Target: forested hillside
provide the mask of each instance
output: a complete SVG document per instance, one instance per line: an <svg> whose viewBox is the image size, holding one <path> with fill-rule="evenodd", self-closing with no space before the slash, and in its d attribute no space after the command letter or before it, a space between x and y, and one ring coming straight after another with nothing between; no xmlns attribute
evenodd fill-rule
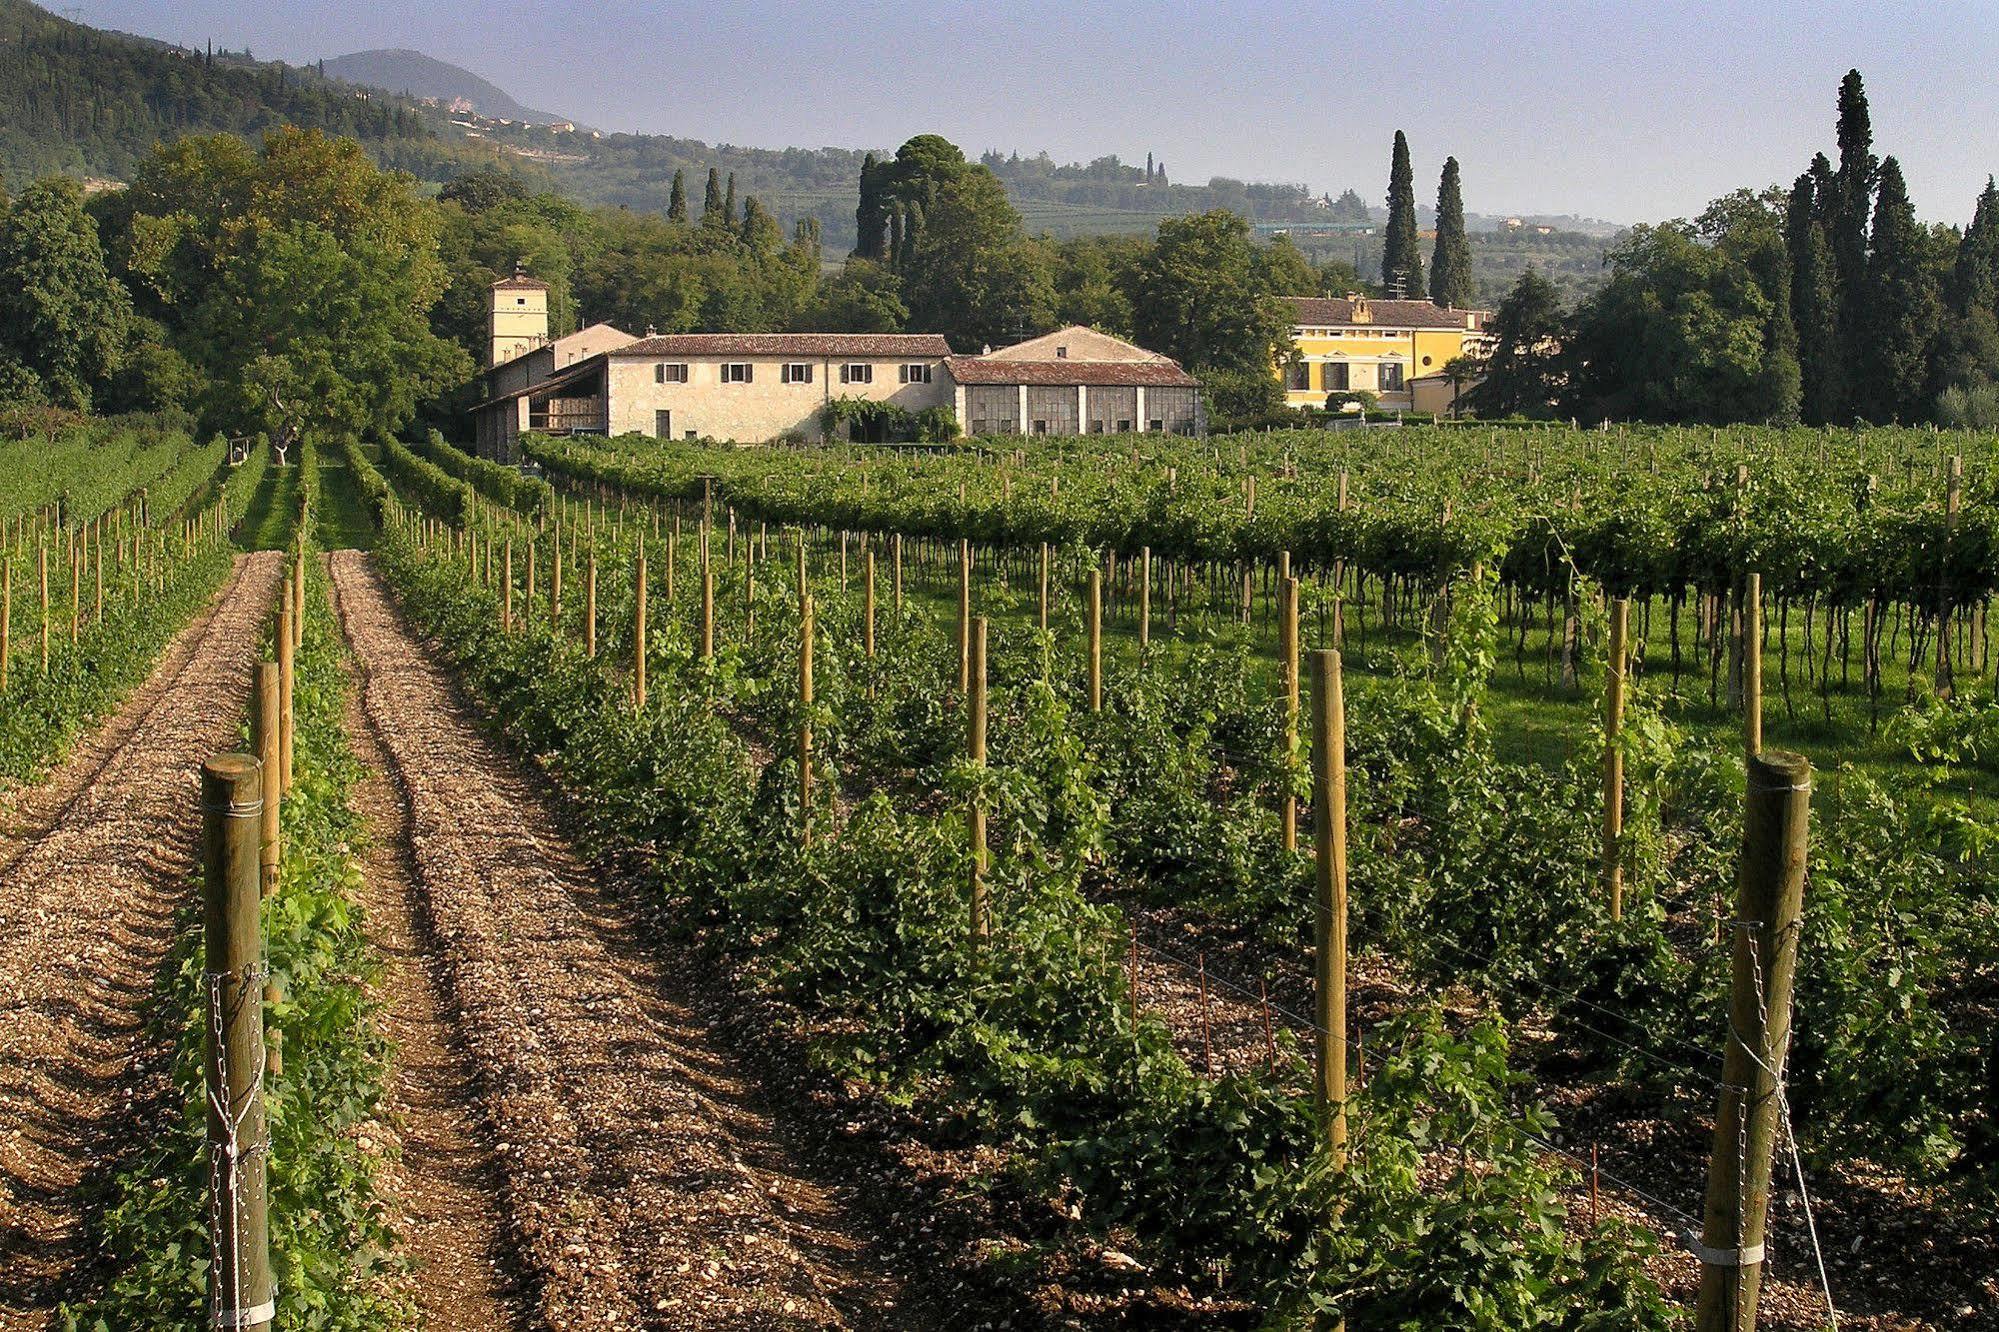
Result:
<svg viewBox="0 0 1999 1332"><path fill-rule="evenodd" d="M370 97L296 67L219 60L162 44L71 23L22 0L0 0L0 175L10 187L51 171L124 179L154 144L186 133L225 131L254 136L285 122L359 139L381 160L428 174L464 148L440 140L420 109L397 99Z"/></svg>

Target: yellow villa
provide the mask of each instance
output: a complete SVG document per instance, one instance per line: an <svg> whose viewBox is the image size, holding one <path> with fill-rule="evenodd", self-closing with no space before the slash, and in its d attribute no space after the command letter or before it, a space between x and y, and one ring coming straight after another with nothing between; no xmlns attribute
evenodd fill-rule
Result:
<svg viewBox="0 0 1999 1332"><path fill-rule="evenodd" d="M1447 413L1459 390L1444 377L1444 368L1455 358L1478 350L1484 343L1490 311L1446 309L1427 301L1380 299L1351 295L1339 298L1285 297L1291 318L1291 337L1299 359L1283 370L1286 406L1322 408L1330 393L1367 392L1378 395L1378 409Z"/></svg>

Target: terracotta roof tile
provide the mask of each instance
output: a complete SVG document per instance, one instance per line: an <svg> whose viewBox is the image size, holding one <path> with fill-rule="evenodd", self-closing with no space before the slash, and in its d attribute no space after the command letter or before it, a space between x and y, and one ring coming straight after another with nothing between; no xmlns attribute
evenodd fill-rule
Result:
<svg viewBox="0 0 1999 1332"><path fill-rule="evenodd" d="M613 350L616 357L656 357L725 355L785 357L901 357L938 360L951 355L947 341L939 334L766 333L752 334L717 333L652 336Z"/></svg>
<svg viewBox="0 0 1999 1332"><path fill-rule="evenodd" d="M1443 309L1427 301L1383 299L1366 299L1371 316L1368 324L1358 326L1397 329L1418 328L1465 329L1467 315L1476 316L1478 326L1482 327L1490 312ZM1353 326L1353 301L1347 298L1284 297L1290 308L1293 326Z"/></svg>
<svg viewBox="0 0 1999 1332"><path fill-rule="evenodd" d="M519 274L514 274L499 280L492 284L492 290L549 290L549 284L538 279Z"/></svg>
<svg viewBox="0 0 1999 1332"><path fill-rule="evenodd" d="M953 357L947 365L957 383L985 385L1049 385L1191 387L1199 382L1173 361L1118 362L1075 360L1020 361L983 357Z"/></svg>

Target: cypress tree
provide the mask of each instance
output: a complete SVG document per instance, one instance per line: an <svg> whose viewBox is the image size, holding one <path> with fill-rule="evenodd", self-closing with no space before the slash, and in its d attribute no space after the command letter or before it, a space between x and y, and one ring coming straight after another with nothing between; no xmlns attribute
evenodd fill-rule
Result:
<svg viewBox="0 0 1999 1332"><path fill-rule="evenodd" d="M719 226L725 224L722 211L723 198L718 168L711 167L707 180L704 198L702 222L703 226Z"/></svg>
<svg viewBox="0 0 1999 1332"><path fill-rule="evenodd" d="M1829 166L1821 153L1814 163L1814 170L1801 174L1794 184L1786 210L1786 246L1791 265L1790 308L1800 372L1800 416L1810 424L1828 424L1839 419L1841 412L1841 382L1837 319L1837 295L1817 182L1818 168L1824 166L1829 176Z"/></svg>
<svg viewBox="0 0 1999 1332"><path fill-rule="evenodd" d="M673 176L667 213L668 220L683 224L688 220L688 211L685 187L684 170L677 169Z"/></svg>
<svg viewBox="0 0 1999 1332"><path fill-rule="evenodd" d="M891 202L888 206L888 238L886 252L887 261L892 270L900 270L905 258L905 223L904 206L899 202Z"/></svg>
<svg viewBox="0 0 1999 1332"><path fill-rule="evenodd" d="M1399 129L1394 136L1383 261L1382 285L1389 296L1417 296L1424 290L1423 269L1418 235L1412 170L1408 145L1404 132Z"/></svg>
<svg viewBox="0 0 1999 1332"><path fill-rule="evenodd" d="M1928 406L1926 389L1931 348L1942 314L1937 279L1928 258L1928 238L1917 220L1897 159L1891 156L1881 162L1864 299L1866 359L1860 363L1861 412L1875 422L1913 422L1925 416Z"/></svg>
<svg viewBox="0 0 1999 1332"><path fill-rule="evenodd" d="M725 225L733 228L738 222L736 180L735 172L731 172L728 176L724 201L723 218Z"/></svg>
<svg viewBox="0 0 1999 1332"><path fill-rule="evenodd" d="M1973 218L1958 247L1951 282L1951 306L1956 315L1967 316L1982 310L1999 318L1999 191L1991 176L1976 205Z"/></svg>
<svg viewBox="0 0 1999 1332"><path fill-rule="evenodd" d="M881 166L870 152L865 158L861 171L856 222L857 241L853 253L858 257L879 260L885 257L887 245L887 222L886 203L882 195Z"/></svg>
<svg viewBox="0 0 1999 1332"><path fill-rule="evenodd" d="M1869 213L1880 168L1872 151L1871 114L1859 71L1850 69L1839 89L1837 139L1840 164L1833 178L1834 196L1828 206L1831 257L1839 298L1839 329L1842 364L1850 384L1859 382L1871 357L1867 331Z"/></svg>
<svg viewBox="0 0 1999 1332"><path fill-rule="evenodd" d="M1454 157L1448 157L1440 180L1437 208L1437 233L1430 278L1430 294L1433 302L1440 307L1461 309L1470 307L1475 291L1472 273L1472 256L1465 223L1459 164Z"/></svg>

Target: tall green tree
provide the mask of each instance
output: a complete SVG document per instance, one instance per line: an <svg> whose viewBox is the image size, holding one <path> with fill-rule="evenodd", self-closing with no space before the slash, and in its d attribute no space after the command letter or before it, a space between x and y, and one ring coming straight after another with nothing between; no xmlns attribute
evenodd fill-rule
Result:
<svg viewBox="0 0 1999 1332"><path fill-rule="evenodd" d="M1930 359L1943 308L1929 237L1916 218L1897 159L1890 155L1880 165L1865 291L1863 333L1868 356L1859 365L1860 411L1872 421L1908 423L1926 419L1929 413Z"/></svg>
<svg viewBox="0 0 1999 1332"><path fill-rule="evenodd" d="M727 226L719 169L711 166L706 184L701 222L704 227L723 228Z"/></svg>
<svg viewBox="0 0 1999 1332"><path fill-rule="evenodd" d="M754 259L764 262L772 260L783 246L784 241L780 225L763 207L754 195L746 197L738 236Z"/></svg>
<svg viewBox="0 0 1999 1332"><path fill-rule="evenodd" d="M1531 266L1525 270L1498 307L1489 328L1490 342L1478 368L1482 378L1462 396L1463 405L1485 417L1548 417L1566 388L1562 353L1569 333L1558 290Z"/></svg>
<svg viewBox="0 0 1999 1332"><path fill-rule="evenodd" d="M667 216L670 221L683 224L688 221L688 208L684 169L676 169L672 181Z"/></svg>
<svg viewBox="0 0 1999 1332"><path fill-rule="evenodd" d="M733 229L738 223L736 175L733 171L728 174L724 198L722 219L725 226Z"/></svg>
<svg viewBox="0 0 1999 1332"><path fill-rule="evenodd" d="M123 357L132 313L128 293L110 273L96 223L85 211L80 185L66 177L47 177L28 186L0 219L0 300L0 359L10 359L38 378L48 399L61 405L88 409L94 392L116 373Z"/></svg>
<svg viewBox="0 0 1999 1332"><path fill-rule="evenodd" d="M887 259L888 225L887 201L884 197L881 165L872 152L864 158L859 181L859 201L856 212L857 241L853 254L857 257L877 261Z"/></svg>
<svg viewBox="0 0 1999 1332"><path fill-rule="evenodd" d="M1989 175L1988 181L1976 204L1972 220L1965 232L1954 259L1950 295L1953 309L1961 315L1982 309L1999 317L1999 187Z"/></svg>
<svg viewBox="0 0 1999 1332"><path fill-rule="evenodd" d="M1858 70L1849 70L1839 88L1837 132L1839 163L1833 178L1832 200L1826 210L1835 281L1839 292L1839 326L1842 372L1850 384L1865 378L1871 357L1868 328L1869 275L1868 240L1871 208L1877 191L1880 163L1872 151L1871 115L1863 82Z"/></svg>
<svg viewBox="0 0 1999 1332"><path fill-rule="evenodd" d="M1438 191L1436 238L1430 277L1430 294L1434 303L1445 308L1470 308L1475 298L1476 287L1472 271L1472 254L1465 221L1459 165L1455 157L1447 157L1442 172Z"/></svg>
<svg viewBox="0 0 1999 1332"><path fill-rule="evenodd" d="M1160 221L1155 245L1137 267L1133 322L1140 343L1178 359L1189 371L1253 374L1276 384L1275 367L1290 348L1288 318L1267 286L1266 272L1251 241L1248 223L1232 210L1217 210Z"/></svg>
<svg viewBox="0 0 1999 1332"><path fill-rule="evenodd" d="M1387 198L1388 216L1384 239L1382 278L1383 289L1390 295L1418 298L1425 289L1410 154L1404 131L1397 130L1394 137L1389 188Z"/></svg>
<svg viewBox="0 0 1999 1332"><path fill-rule="evenodd" d="M1797 177L1787 201L1785 217L1785 240L1791 268L1791 313L1800 372L1800 418L1815 425L1839 421L1843 396L1842 360L1838 332L1838 293L1821 195L1821 182L1830 178L1830 165L1821 153L1811 169Z"/></svg>
<svg viewBox="0 0 1999 1332"><path fill-rule="evenodd" d="M1025 238L1020 218L997 178L982 166L962 171L939 187L925 215L925 242L912 253L903 273L911 327L942 332L957 350L970 350L1043 331L1051 325L1054 295L1045 254Z"/></svg>
<svg viewBox="0 0 1999 1332"><path fill-rule="evenodd" d="M310 429L368 434L400 429L423 401L468 378L473 365L464 351L432 333L427 314L445 289L448 273L438 253L440 213L405 174L380 171L355 141L328 139L317 132L284 128L269 133L258 151L232 135L184 139L155 151L126 191L130 231L122 246L132 276L162 313L183 353L203 370L211 387L205 413L217 428Z"/></svg>
<svg viewBox="0 0 1999 1332"><path fill-rule="evenodd" d="M909 310L902 298L902 282L881 263L850 256L840 273L823 281L800 312L793 326L799 331L844 332L900 332L908 326Z"/></svg>

